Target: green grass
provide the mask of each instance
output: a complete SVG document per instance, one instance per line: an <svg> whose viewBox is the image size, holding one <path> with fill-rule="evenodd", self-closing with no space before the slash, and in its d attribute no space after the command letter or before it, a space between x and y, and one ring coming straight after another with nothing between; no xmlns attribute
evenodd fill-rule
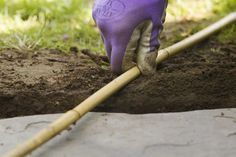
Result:
<svg viewBox="0 0 236 157"><path fill-rule="evenodd" d="M48 48L59 49L68 52L71 46L76 46L80 49L90 49L100 53L104 53L104 49L98 30L97 30L91 17L91 11L93 0L0 0L0 49L9 48L15 48L24 51L31 51L39 49ZM170 22L193 19L201 21L203 19L219 18L232 11L235 11L236 7L236 0L224 0L226 1L218 0L170 0L168 11L167 22ZM218 37L220 42L233 40L233 35L236 29L234 25L233 27L228 29ZM199 27L193 28L193 31L197 31L203 27L197 26Z"/></svg>
<svg viewBox="0 0 236 157"><path fill-rule="evenodd" d="M103 50L103 45L102 45L98 31L95 28L94 24L90 15L91 5L88 1L80 0L0 0L0 35L1 39L0 42L0 46L3 48L11 47L15 45L14 47L23 50L29 49L50 48L55 48L60 49L64 51L68 51L71 46L76 46L81 49L85 48L89 48L95 51L99 52Z"/></svg>
<svg viewBox="0 0 236 157"><path fill-rule="evenodd" d="M224 44L231 43L236 44L236 39L235 41L236 33L236 24L229 26L220 33L217 37L217 41L220 43Z"/></svg>
<svg viewBox="0 0 236 157"><path fill-rule="evenodd" d="M217 41L224 44L231 43L232 43L236 44L236 39L235 41L236 33L236 24L233 24L224 29L217 37ZM231 12L236 12L236 0L225 0L227 1L216 0L217 5L215 7L213 11L217 13L221 13L222 17L223 16Z"/></svg>

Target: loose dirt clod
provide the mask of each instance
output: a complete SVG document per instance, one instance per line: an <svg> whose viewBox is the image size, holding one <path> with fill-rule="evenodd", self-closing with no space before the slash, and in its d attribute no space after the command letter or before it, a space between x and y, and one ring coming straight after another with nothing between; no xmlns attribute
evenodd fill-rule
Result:
<svg viewBox="0 0 236 157"><path fill-rule="evenodd" d="M137 113L147 113L166 112L185 111L201 109L210 109L217 108L236 107L236 48L234 44L221 45L215 41L209 41L195 48L173 58L162 64L155 75L151 76L142 76L133 82L124 89L96 108L94 111ZM52 113L64 112L74 107L103 86L115 78L108 69L101 68L99 58L104 62L103 58L99 57L91 58L90 54L77 53L66 54L56 50L43 50L33 53L23 53L16 50L9 49L0 52L0 118L26 115Z"/></svg>

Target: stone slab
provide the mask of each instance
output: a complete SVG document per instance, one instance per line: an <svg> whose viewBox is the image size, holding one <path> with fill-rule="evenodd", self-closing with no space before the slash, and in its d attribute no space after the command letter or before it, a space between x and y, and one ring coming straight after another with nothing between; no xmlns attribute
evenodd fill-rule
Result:
<svg viewBox="0 0 236 157"><path fill-rule="evenodd" d="M236 157L236 109L222 109L220 110L212 110L177 113L156 114L136 115L109 113L89 113L78 123L74 126L72 130L65 131L42 147L29 155L32 157L93 157L145 157L177 157ZM44 115L6 119L0 120L0 156L5 152L29 138L61 115L57 114L55 115Z"/></svg>

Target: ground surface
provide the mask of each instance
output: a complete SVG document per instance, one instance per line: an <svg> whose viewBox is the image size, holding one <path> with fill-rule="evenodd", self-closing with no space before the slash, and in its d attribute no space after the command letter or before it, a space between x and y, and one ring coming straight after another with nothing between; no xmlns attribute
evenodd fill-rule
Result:
<svg viewBox="0 0 236 157"><path fill-rule="evenodd" d="M140 77L118 93L96 108L95 111L136 113L152 113L161 112L184 111L202 109L211 109L236 107L236 45L232 43L220 44L212 37L207 41L192 49L169 60L161 65L154 76L142 76ZM16 50L11 49L1 50L0 55L0 118L27 115L64 112L72 108L81 102L97 90L108 83L115 78L108 70L104 70L104 66L99 65L102 61L95 57L96 63L87 55L80 53L76 53L76 49L72 47L72 53L68 54L55 50L42 50L35 52L20 53Z"/></svg>
<svg viewBox="0 0 236 157"><path fill-rule="evenodd" d="M136 115L113 113L89 113L78 123L62 133L29 155L31 157L75 157L79 156L114 157L128 157L132 156L139 157L151 157L155 156L172 157L180 156L183 157L235 157L236 151L236 109L222 109L218 110L209 110L189 112ZM45 127L61 115L39 115L27 117L20 117L0 120L0 154L2 155L24 141L28 139Z"/></svg>

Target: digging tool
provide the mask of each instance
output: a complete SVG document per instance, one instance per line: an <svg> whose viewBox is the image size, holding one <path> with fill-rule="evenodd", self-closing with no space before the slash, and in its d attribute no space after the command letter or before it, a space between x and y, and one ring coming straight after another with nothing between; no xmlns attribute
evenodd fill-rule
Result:
<svg viewBox="0 0 236 157"><path fill-rule="evenodd" d="M67 112L58 119L36 135L32 138L22 144L21 144L3 156L4 157L21 157L26 155L45 143L77 121L94 108L115 93L125 86L130 82L138 77L141 73L138 67L134 67L117 78L98 91L83 102L73 109ZM232 13L227 16L214 24L206 28L192 36L189 37L178 43L166 48L159 51L159 54L156 60L157 64L158 64L172 56L173 56L201 41L202 41L211 35L217 32L224 27L236 21L236 13Z"/></svg>

